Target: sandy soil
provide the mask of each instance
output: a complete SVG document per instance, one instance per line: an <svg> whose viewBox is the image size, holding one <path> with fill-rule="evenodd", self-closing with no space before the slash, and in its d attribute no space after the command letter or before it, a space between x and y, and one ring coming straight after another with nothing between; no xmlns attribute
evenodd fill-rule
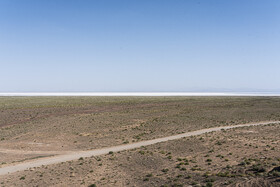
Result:
<svg viewBox="0 0 280 187"><path fill-rule="evenodd" d="M45 154L50 154L56 153L61 155L48 158L42 158L31 161L18 164L14 164L10 166L5 166L0 169L0 175L3 175L15 172L24 170L35 167L39 167L47 165L59 163L78 159L82 157L87 157L98 156L112 152L116 152L121 151L137 148L158 143L165 142L170 140L174 140L186 137L194 136L217 131L243 127L256 126L261 125L276 124L280 123L279 121L274 122L266 122L247 124L243 124L231 126L226 126L206 129L185 133L156 139L145 141L143 141L131 144L121 145L100 149L93 150L87 151L71 152L73 153L64 154L64 152L46 152ZM34 154L33 151L17 151L7 150L3 152L10 153L8 152L23 154ZM42 151L35 151L36 154L42 154Z"/></svg>
<svg viewBox="0 0 280 187"><path fill-rule="evenodd" d="M0 97L0 168L12 165L35 161L72 153L110 147L117 145L127 145L153 139L209 128L265 121L280 121L280 97L136 97ZM276 180L277 170L271 172L273 168L279 166L277 158L280 131L277 126L270 126L243 128L239 130L228 130L217 133L209 133L195 137L184 138L180 140L174 140L128 151L115 152L111 154L39 167L31 170L13 173L0 178L0 186L45 186L75 186L95 184L99 186L165 186L183 185L204 186L213 184L216 186L228 184L254 186L268 186ZM182 157L189 160L189 165L185 165L186 171L181 165L177 167L177 157ZM208 180L206 170L211 173L215 179ZM212 148L221 155L212 155ZM207 154L212 161L206 162ZM195 157L191 160L198 163L192 163L188 157ZM265 172L258 172L258 167L260 171L265 167ZM230 168L226 167L225 163L230 163ZM232 159L225 160L226 155ZM254 154L260 156L255 159ZM193 160L198 158L198 162ZM235 153L236 157L232 158ZM192 176L191 180L188 175Z"/></svg>
<svg viewBox="0 0 280 187"><path fill-rule="evenodd" d="M87 158L81 158L75 161L64 162L60 164L39 167L34 169L18 172L8 175L0 176L1 185L4 186L70 186L89 186L94 184L97 186L241 186L254 186L275 187L280 185L280 174L277 169L280 165L280 159L279 155L280 147L280 124L271 125L247 127L238 128L230 130L226 130L164 142L140 148Z"/></svg>

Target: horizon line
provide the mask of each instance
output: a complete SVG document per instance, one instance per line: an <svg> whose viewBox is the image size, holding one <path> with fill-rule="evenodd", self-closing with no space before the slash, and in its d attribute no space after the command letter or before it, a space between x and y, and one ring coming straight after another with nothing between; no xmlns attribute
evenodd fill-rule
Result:
<svg viewBox="0 0 280 187"><path fill-rule="evenodd" d="M15 96L280 96L280 92L0 92L0 96L10 97Z"/></svg>

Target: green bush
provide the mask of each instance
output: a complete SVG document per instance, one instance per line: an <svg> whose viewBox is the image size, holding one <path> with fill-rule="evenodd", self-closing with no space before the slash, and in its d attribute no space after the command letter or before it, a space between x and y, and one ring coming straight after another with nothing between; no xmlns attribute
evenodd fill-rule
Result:
<svg viewBox="0 0 280 187"><path fill-rule="evenodd" d="M87 187L96 187L96 184L92 184Z"/></svg>

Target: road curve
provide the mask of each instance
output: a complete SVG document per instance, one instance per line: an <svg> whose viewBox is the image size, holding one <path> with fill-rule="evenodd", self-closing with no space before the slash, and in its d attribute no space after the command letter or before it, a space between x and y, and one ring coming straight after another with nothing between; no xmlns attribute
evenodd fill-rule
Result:
<svg viewBox="0 0 280 187"><path fill-rule="evenodd" d="M213 128L203 129L191 132L188 132L176 135L144 141L139 142L130 144L121 145L110 147L105 148L86 151L80 151L73 153L66 154L54 156L53 157L41 158L40 159L27 162L14 165L12 165L0 168L0 175L5 175L7 174L25 170L30 168L59 163L78 159L81 157L86 157L97 156L109 153L111 151L115 152L120 151L132 149L141 147L142 146L146 146L166 141L179 139L185 137L200 135L206 133L212 132L219 131L223 129L229 129L241 127L255 126L262 125L275 124L280 123L280 121L273 121L269 122L262 122L256 123L244 124L229 126L215 127Z"/></svg>

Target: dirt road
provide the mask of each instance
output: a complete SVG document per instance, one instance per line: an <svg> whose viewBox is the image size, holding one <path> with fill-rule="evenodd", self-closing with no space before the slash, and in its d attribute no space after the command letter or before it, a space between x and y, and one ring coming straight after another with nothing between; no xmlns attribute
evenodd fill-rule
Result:
<svg viewBox="0 0 280 187"><path fill-rule="evenodd" d="M144 141L139 142L130 144L120 145L106 148L98 149L87 151L79 151L74 153L72 152L51 157L43 158L23 163L7 166L0 168L0 175L3 175L15 172L24 170L35 167L41 167L39 166L54 164L78 159L81 157L87 157L96 156L100 155L107 154L112 151L113 152L127 150L141 147L142 146L146 146L154 144L171 140L179 139L185 137L200 135L206 133L229 129L235 128L262 125L275 124L280 123L280 121L273 121L269 122L261 122L255 123L245 124L230 126L217 127L213 128L203 129L191 132L184 133L176 135Z"/></svg>

